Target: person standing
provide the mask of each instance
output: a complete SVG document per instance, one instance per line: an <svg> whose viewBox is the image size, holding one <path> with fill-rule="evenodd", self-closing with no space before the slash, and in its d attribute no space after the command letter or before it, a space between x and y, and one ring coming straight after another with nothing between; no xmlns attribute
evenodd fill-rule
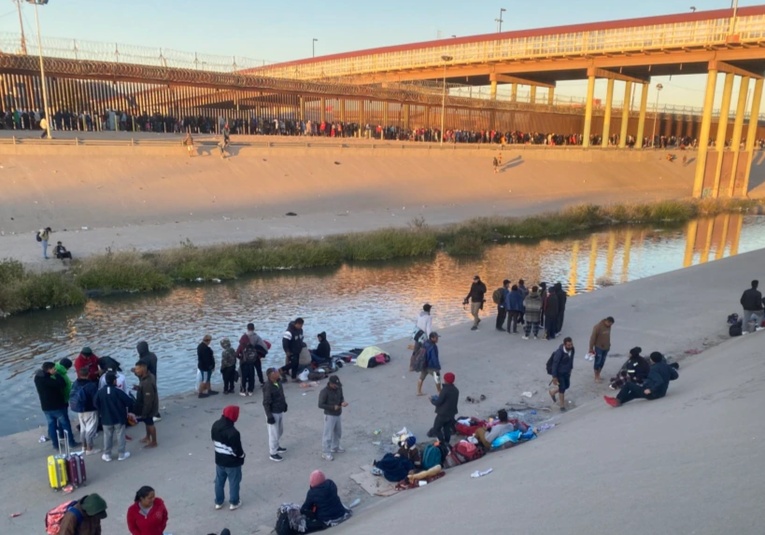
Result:
<svg viewBox="0 0 765 535"><path fill-rule="evenodd" d="M747 332L753 332L753 327L756 327L761 319L763 308L763 300L762 295L758 288L759 281L754 279L751 283L751 288L744 291L741 297L740 302L743 308L742 329ZM756 320L754 326L752 321L753 317Z"/></svg>
<svg viewBox="0 0 765 535"><path fill-rule="evenodd" d="M617 407L634 399L639 398L643 398L651 400L661 398L665 396L668 389L669 382L678 379L679 376L676 370L667 363L663 355L657 351L650 354L651 367L647 377L642 385L632 382L626 383L615 397L603 396L606 403L613 407Z"/></svg>
<svg viewBox="0 0 765 535"><path fill-rule="evenodd" d="M470 330L477 330L480 322L479 311L483 308L484 298L487 289L485 284L481 280L479 276L475 275L469 291L463 302L463 305L470 303L471 310L471 314L473 318L473 324Z"/></svg>
<svg viewBox="0 0 765 535"><path fill-rule="evenodd" d="M154 424L154 418L158 412L159 408L159 401L155 378L148 370L147 364L143 361L138 361L135 365L135 373L139 379L136 395L135 412L139 420L144 422L146 430L146 435L141 441L145 448L154 448L158 446L156 428Z"/></svg>
<svg viewBox="0 0 765 535"><path fill-rule="evenodd" d="M46 227L38 231L38 235L40 239L43 255L43 259L48 259L47 252L50 235L52 231L51 227Z"/></svg>
<svg viewBox="0 0 765 535"><path fill-rule="evenodd" d="M523 304L524 308L524 334L523 339L527 341L533 332L533 338L537 340L540 325L542 302L537 286L533 286L530 292L524 300Z"/></svg>
<svg viewBox="0 0 765 535"><path fill-rule="evenodd" d="M65 434L71 449L80 445L75 442L68 414L68 405L65 399L65 383L62 377L57 373L54 362L43 362L41 369L37 371L34 377L34 381L40 402L41 408L47 420L48 434L55 451L59 450L59 429Z"/></svg>
<svg viewBox="0 0 765 535"><path fill-rule="evenodd" d="M237 356L240 360L240 373L241 377L240 390L240 396L252 396L254 391L254 384L255 372L257 372L258 379L262 388L264 381L261 363L263 357L267 354L269 346L255 331L255 327L253 323L247 323L246 332L240 337L239 344L236 352Z"/></svg>
<svg viewBox="0 0 765 535"><path fill-rule="evenodd" d="M327 386L321 390L319 396L318 407L324 411L324 427L322 439L322 459L332 461L334 453L343 453L346 451L339 445L342 435L341 416L343 407L347 407L348 403L344 399L342 385L338 376L332 375L329 379Z"/></svg>
<svg viewBox="0 0 765 535"><path fill-rule="evenodd" d="M240 485L242 477L242 467L246 456L242 446L240 433L234 426L239 417L240 407L233 405L229 405L223 409L221 418L214 423L211 430L211 438L213 442L215 453L216 474L215 483L215 510L222 509L225 498L225 484L228 479L229 485L229 496L230 510L236 510L241 506L240 493Z"/></svg>
<svg viewBox="0 0 765 535"><path fill-rule="evenodd" d="M98 391L94 399L94 406L98 413L103 427L104 445L102 460L109 463L112 459L112 453L114 437L117 437L118 457L119 462L130 457L130 453L126 451L126 436L125 432L127 423L128 413L132 411L134 406L134 399L116 386L116 374L110 371L105 374L106 386Z"/></svg>
<svg viewBox="0 0 765 535"><path fill-rule="evenodd" d="M436 437L442 442L448 446L450 442L452 432L454 429L454 419L458 412L459 389L454 385L455 375L450 372L444 373L444 385L438 396L432 396L431 401L435 408L436 415L432 429L428 433L429 437Z"/></svg>
<svg viewBox="0 0 765 535"><path fill-rule="evenodd" d="M227 338L223 338L220 343L222 349L221 358L221 364L220 371L223 379L224 387L223 393L226 394L233 393L236 381L236 368L237 358L236 353L231 346L231 341Z"/></svg>
<svg viewBox="0 0 765 535"><path fill-rule="evenodd" d="M148 343L146 341L142 341L137 344L136 348L139 356L139 360L144 360L150 373L154 376L154 380L158 382L157 368L158 360L156 354L150 351ZM156 422L162 420L159 411L153 420ZM118 375L118 386L119 384L119 373Z"/></svg>
<svg viewBox="0 0 765 535"><path fill-rule="evenodd" d="M567 300L567 294L565 290L564 291L560 282L557 282L554 287L554 291L557 296L558 307L558 311L556 331L556 337L562 330L563 323L564 321L565 311Z"/></svg>
<svg viewBox="0 0 765 535"><path fill-rule="evenodd" d="M523 295L520 291L517 285L513 285L510 291L506 293L505 302L505 307L507 311L508 318L507 323L507 330L508 334L518 334L518 326L523 315Z"/></svg>
<svg viewBox="0 0 765 535"><path fill-rule="evenodd" d="M133 504L127 509L127 524L130 535L163 535L169 518L168 512L163 500L156 496L155 490L149 486L142 486L136 493Z"/></svg>
<svg viewBox="0 0 765 535"><path fill-rule="evenodd" d="M203 398L219 393L211 390L211 377L215 367L215 360L213 352L210 346L212 339L211 335L207 334L203 337L202 342L197 346L198 365L198 369L201 375L198 398Z"/></svg>
<svg viewBox="0 0 765 535"><path fill-rule="evenodd" d="M417 386L417 396L423 396L422 388L424 381L428 375L433 375L437 391L441 393L441 383L440 372L441 368L439 356L438 344L439 334L433 330L424 345L424 348L426 352L425 365L421 371Z"/></svg>
<svg viewBox="0 0 765 535"><path fill-rule="evenodd" d="M81 351L74 361L74 367L79 378L79 370L85 366L89 371L89 379L92 381L98 381L100 376L98 363L99 357L94 353L90 347L86 346Z"/></svg>
<svg viewBox="0 0 765 535"><path fill-rule="evenodd" d="M611 346L611 329L614 323L614 318L610 316L598 322L593 328L589 342L589 353L594 355L594 378L595 382L602 382L601 371L604 366L606 358Z"/></svg>
<svg viewBox="0 0 765 535"><path fill-rule="evenodd" d="M567 409L565 403L565 393L570 387L570 379L573 368L575 350L571 336L566 338L553 355L552 370L552 382L557 388L557 393L560 410L564 413ZM556 393L551 391L552 402L556 402Z"/></svg>
<svg viewBox="0 0 765 535"><path fill-rule="evenodd" d="M289 372L293 381L297 379L300 354L304 346L303 337L303 330L304 322L303 318L299 317L290 322L283 335L282 346L285 352L286 361L285 366L280 369L281 378L285 383Z"/></svg>
<svg viewBox="0 0 765 535"><path fill-rule="evenodd" d="M55 364L56 372L59 375L63 378L65 385L64 396L67 403L69 402L70 395L73 385L71 380L68 375L68 372L71 368L73 364L69 358L65 357Z"/></svg>
<svg viewBox="0 0 765 535"><path fill-rule="evenodd" d="M280 443L280 439L283 433L283 416L287 411L288 407L280 379L280 371L274 367L267 370L267 376L268 382L263 385L263 404L267 421L268 428L269 448L270 459L275 462L279 462L283 460L281 453L286 452L286 448L281 447Z"/></svg>
<svg viewBox="0 0 765 535"><path fill-rule="evenodd" d="M504 324L507 314L506 304L505 303L509 292L509 288L511 281L504 278L502 287L496 289L492 296L497 305L497 315L495 327L498 331L504 331Z"/></svg>
<svg viewBox="0 0 765 535"><path fill-rule="evenodd" d="M546 339L550 340L554 339L557 333L559 305L558 304L558 296L554 289L552 289L547 294L543 307L545 328L546 332Z"/></svg>
<svg viewBox="0 0 765 535"><path fill-rule="evenodd" d="M94 442L98 427L99 418L94 403L95 397L98 391L98 383L88 380L88 368L80 368L78 379L74 382L69 402L69 409L78 415L80 431L80 440L83 447L83 451L85 455L91 455L99 451L94 448Z"/></svg>
<svg viewBox="0 0 765 535"><path fill-rule="evenodd" d="M67 510L63 516L59 525L59 535L101 535L102 531L101 526L101 521L107 517L107 504L103 498L97 493L93 493L85 496Z"/></svg>

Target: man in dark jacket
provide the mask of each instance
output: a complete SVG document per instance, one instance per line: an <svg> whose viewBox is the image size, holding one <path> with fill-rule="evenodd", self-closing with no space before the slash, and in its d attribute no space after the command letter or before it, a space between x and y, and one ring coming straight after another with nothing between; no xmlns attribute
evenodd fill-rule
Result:
<svg viewBox="0 0 765 535"><path fill-rule="evenodd" d="M156 428L154 424L154 418L158 412L159 408L159 401L155 378L148 370L146 363L142 361L138 361L135 366L135 373L139 378L139 383L136 394L135 412L139 420L144 422L146 429L146 436L140 441L148 448L153 448L157 446L157 437Z"/></svg>
<svg viewBox="0 0 765 535"><path fill-rule="evenodd" d="M573 368L575 349L571 337L566 337L561 345L554 354L552 365L552 383L557 387L550 391L551 396L554 403L556 400L556 392L559 397L559 406L561 411L565 412L567 409L565 403L565 392L570 388L570 379Z"/></svg>
<svg viewBox="0 0 765 535"><path fill-rule="evenodd" d="M438 344L439 334L433 330L423 346L426 353L425 364L421 371L417 385L417 396L423 396L422 388L424 381L428 375L433 375L437 390L440 394L441 390L441 383L440 372L441 368L439 356Z"/></svg>
<svg viewBox="0 0 765 535"><path fill-rule="evenodd" d="M558 295L553 288L547 292L546 298L544 299L543 312L544 322L546 333L546 339L550 340L554 339L557 332L559 307L558 300Z"/></svg>
<svg viewBox="0 0 765 535"><path fill-rule="evenodd" d="M524 309L523 304L524 297L517 285L513 285L510 291L506 293L505 302L505 306L508 318L507 323L507 332L510 334L517 334L518 330L518 326L522 318Z"/></svg>
<svg viewBox="0 0 765 535"><path fill-rule="evenodd" d="M322 459L330 461L334 460L333 453L344 453L345 450L340 446L340 442L342 434L341 420L342 408L347 406L348 404L344 399L341 383L338 376L332 375L329 379L327 386L321 390L319 396L318 407L324 411L324 427L322 441Z"/></svg>
<svg viewBox="0 0 765 535"><path fill-rule="evenodd" d="M227 479L229 483L230 510L238 509L241 505L239 493L242 476L242 466L244 462L245 454L242 447L240 434L234 425L239 416L240 408L231 404L223 409L221 418L214 423L211 430L211 437L214 445L216 470L215 487L215 510L222 509L225 496L225 484Z"/></svg>
<svg viewBox="0 0 765 535"><path fill-rule="evenodd" d="M485 300L484 296L487 290L486 285L481 280L479 276L475 275L469 291L463 302L463 305L470 303L471 309L471 314L473 317L473 324L470 330L477 330L479 324L481 320L479 316L479 311L483 308L483 304Z"/></svg>
<svg viewBox="0 0 765 535"><path fill-rule="evenodd" d="M454 419L458 412L459 389L454 385L455 375L449 371L444 376L444 384L438 396L432 396L431 401L435 408L436 415L432 429L428 433L428 437L436 437L442 442L448 446L454 429Z"/></svg>
<svg viewBox="0 0 765 535"><path fill-rule="evenodd" d="M308 531L318 531L341 523L351 516L351 511L344 507L338 495L336 484L331 479L327 479L322 471L316 470L310 474L309 483L310 487L300 511L307 519Z"/></svg>
<svg viewBox="0 0 765 535"><path fill-rule="evenodd" d="M157 381L157 366L158 360L156 354L150 351L148 343L145 340L138 343L136 348L139 356L139 360L143 360L146 361L148 370L154 377ZM161 417L159 411L153 420L160 421Z"/></svg>
<svg viewBox="0 0 765 535"><path fill-rule="evenodd" d="M285 366L280 369L281 378L285 383L289 372L293 380L296 380L299 366L300 353L305 345L303 341L303 330L304 322L303 318L296 318L294 321L290 322L283 335L282 344L285 353L286 361Z"/></svg>
<svg viewBox="0 0 765 535"><path fill-rule="evenodd" d="M42 409L46 417L48 428L48 433L55 451L59 450L59 442L58 437L59 429L68 435L69 446L73 448L80 445L75 442L68 414L68 405L65 398L65 391L66 385L64 380L56 371L56 365L52 362L44 362L41 369L37 371L34 377L34 381Z"/></svg>
<svg viewBox="0 0 765 535"><path fill-rule="evenodd" d="M288 408L284 394L283 387L280 381L280 371L275 368L269 368L267 371L267 377L268 381L263 385L263 403L268 426L269 446L270 459L275 462L279 462L283 460L281 453L286 452L286 448L281 447L280 443L280 439L283 433L283 414L286 413Z"/></svg>
<svg viewBox="0 0 765 535"><path fill-rule="evenodd" d="M208 334L203 337L203 341L197 346L198 364L198 369L201 376L198 398L205 398L219 392L211 390L211 380L212 374L215 368L215 360L213 352L210 346L212 339L211 335Z"/></svg>
<svg viewBox="0 0 765 535"><path fill-rule="evenodd" d="M246 332L240 337L238 347L236 351L237 358L240 360L240 372L241 376L240 391L240 395L245 396L252 396L254 391L255 372L257 372L259 382L262 388L264 382L261 361L268 353L267 343L257 334L253 323L248 323L246 327Z"/></svg>
<svg viewBox="0 0 765 535"><path fill-rule="evenodd" d="M567 299L567 293L564 291L560 282L559 282L554 285L554 290L557 296L558 311L556 331L556 334L562 331L563 322L564 322L565 311Z"/></svg>
<svg viewBox="0 0 765 535"><path fill-rule="evenodd" d="M83 446L83 450L86 455L91 455L95 453L94 442L98 426L98 413L95 408L94 403L94 399L98 389L98 383L89 380L89 371L86 367L79 370L79 376L73 384L69 403L69 407L72 412L77 414L80 428L80 439Z"/></svg>
<svg viewBox="0 0 765 535"><path fill-rule="evenodd" d="M499 294L499 301L497 304L497 316L495 326L496 330L503 331L504 329L504 322L507 316L507 311L505 303L505 300L507 296L511 282L509 279L504 279L502 288L495 289L495 294Z"/></svg>
<svg viewBox="0 0 765 535"><path fill-rule="evenodd" d="M614 399L614 397L604 396L606 403L613 407L617 407L634 399L639 398L643 398L651 400L661 398L665 396L668 388L669 382L675 380L679 377L678 373L675 368L669 365L662 354L658 352L654 352L650 354L651 368L646 379L642 385L631 382L624 385Z"/></svg>
<svg viewBox="0 0 765 535"><path fill-rule="evenodd" d="M98 390L94 399L94 406L98 413L103 427L104 441L104 450L101 459L109 463L112 459L111 455L115 434L117 438L119 460L126 460L131 455L126 450L126 436L125 431L127 423L128 413L133 410L134 402L132 398L116 386L117 375L111 371L105 374L106 386Z"/></svg>
<svg viewBox="0 0 765 535"><path fill-rule="evenodd" d="M761 292L757 290L759 281L754 279L751 283L751 288L743 292L740 302L743 308L742 329L748 332L752 332L758 325L757 321L752 322L753 317L757 320L761 319L763 307L763 300Z"/></svg>

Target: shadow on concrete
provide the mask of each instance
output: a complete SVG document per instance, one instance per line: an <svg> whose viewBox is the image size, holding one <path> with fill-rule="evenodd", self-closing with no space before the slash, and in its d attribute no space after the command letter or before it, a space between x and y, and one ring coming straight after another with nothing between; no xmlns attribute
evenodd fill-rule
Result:
<svg viewBox="0 0 765 535"><path fill-rule="evenodd" d="M508 161L500 167L500 172L504 172L509 169L516 167L524 163L522 157L520 155Z"/></svg>

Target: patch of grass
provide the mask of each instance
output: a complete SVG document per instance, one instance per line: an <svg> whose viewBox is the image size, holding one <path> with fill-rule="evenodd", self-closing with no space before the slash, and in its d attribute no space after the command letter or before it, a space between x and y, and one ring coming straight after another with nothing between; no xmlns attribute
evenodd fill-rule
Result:
<svg viewBox="0 0 765 535"><path fill-rule="evenodd" d="M152 254L143 255L135 252L110 253L104 255L91 257L74 263L74 272L79 285L86 290L97 290L105 293L137 291L141 292L161 290L170 288L173 282L170 276L160 271L152 259Z"/></svg>
<svg viewBox="0 0 765 535"><path fill-rule="evenodd" d="M68 273L52 272L36 273L25 270L20 262L13 260L5 260L0 263L0 311L9 314L30 310L78 305L84 304L86 300L85 294Z"/></svg>

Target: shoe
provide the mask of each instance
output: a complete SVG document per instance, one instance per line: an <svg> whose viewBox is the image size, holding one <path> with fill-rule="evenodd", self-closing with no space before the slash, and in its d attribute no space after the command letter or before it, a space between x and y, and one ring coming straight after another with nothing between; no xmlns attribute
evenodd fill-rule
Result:
<svg viewBox="0 0 765 535"><path fill-rule="evenodd" d="M529 337L524 335L522 338L524 340L529 340Z"/></svg>
<svg viewBox="0 0 765 535"><path fill-rule="evenodd" d="M245 392L240 392L239 395L243 397L247 396L247 393Z"/></svg>
<svg viewBox="0 0 765 535"><path fill-rule="evenodd" d="M549 391L549 393L551 397L553 402L556 403L557 403L557 398L556 393L552 392L554 391Z"/></svg>
<svg viewBox="0 0 765 535"><path fill-rule="evenodd" d="M162 420L162 418L160 414L157 414L153 419L154 422L158 422Z"/></svg>
<svg viewBox="0 0 765 535"><path fill-rule="evenodd" d="M103 454L101 457L104 462L110 462L112 461L112 457L108 454Z"/></svg>
<svg viewBox="0 0 765 535"><path fill-rule="evenodd" d="M283 457L277 453L278 454L270 455L270 459L275 462L279 462L283 461Z"/></svg>
<svg viewBox="0 0 765 535"><path fill-rule="evenodd" d="M281 446L277 448L277 453L282 453L287 451L287 449Z"/></svg>
<svg viewBox="0 0 765 535"><path fill-rule="evenodd" d="M200 393L199 395L198 393L198 398L205 398L209 397L209 394L204 393Z"/></svg>
<svg viewBox="0 0 765 535"><path fill-rule="evenodd" d="M334 457L330 454L322 454L322 459L328 461L333 461L334 459Z"/></svg>
<svg viewBox="0 0 765 535"><path fill-rule="evenodd" d="M255 394L252 392L247 392L247 396L251 397L252 396Z"/></svg>
<svg viewBox="0 0 765 535"><path fill-rule="evenodd" d="M536 340L539 338L536 336L534 336L533 339Z"/></svg>
<svg viewBox="0 0 765 535"><path fill-rule="evenodd" d="M119 455L118 460L119 461L123 461L129 458L131 454L129 454L131 453L126 451L124 454Z"/></svg>
<svg viewBox="0 0 765 535"><path fill-rule="evenodd" d="M217 391L210 390L209 392L208 390L208 395L216 395L220 393Z"/></svg>
<svg viewBox="0 0 765 535"><path fill-rule="evenodd" d="M233 511L241 507L241 500L239 503L235 504L230 504L229 510Z"/></svg>
<svg viewBox="0 0 765 535"><path fill-rule="evenodd" d="M470 330L472 331L476 331L478 329L477 326L472 326Z"/></svg>
<svg viewBox="0 0 765 535"><path fill-rule="evenodd" d="M87 456L93 455L98 453L102 450L98 449L93 449L89 450L86 450L84 454Z"/></svg>
<svg viewBox="0 0 765 535"><path fill-rule="evenodd" d="M221 510L223 508L223 504L215 504L215 510Z"/></svg>
<svg viewBox="0 0 765 535"><path fill-rule="evenodd" d="M224 390L223 393L224 395L228 395L230 392L228 390Z"/></svg>
<svg viewBox="0 0 765 535"><path fill-rule="evenodd" d="M561 406L560 409L561 412L566 412L567 410L568 409L564 406Z"/></svg>
<svg viewBox="0 0 765 535"><path fill-rule="evenodd" d="M344 448L340 447L337 448L332 450L332 453L341 453L339 454L345 453L346 450Z"/></svg>
<svg viewBox="0 0 765 535"><path fill-rule="evenodd" d="M606 403L612 407L619 407L621 404L618 399L614 397L604 396L604 399Z"/></svg>
<svg viewBox="0 0 765 535"><path fill-rule="evenodd" d="M76 442L69 444L70 450L74 450L76 448L81 448L83 444Z"/></svg>

